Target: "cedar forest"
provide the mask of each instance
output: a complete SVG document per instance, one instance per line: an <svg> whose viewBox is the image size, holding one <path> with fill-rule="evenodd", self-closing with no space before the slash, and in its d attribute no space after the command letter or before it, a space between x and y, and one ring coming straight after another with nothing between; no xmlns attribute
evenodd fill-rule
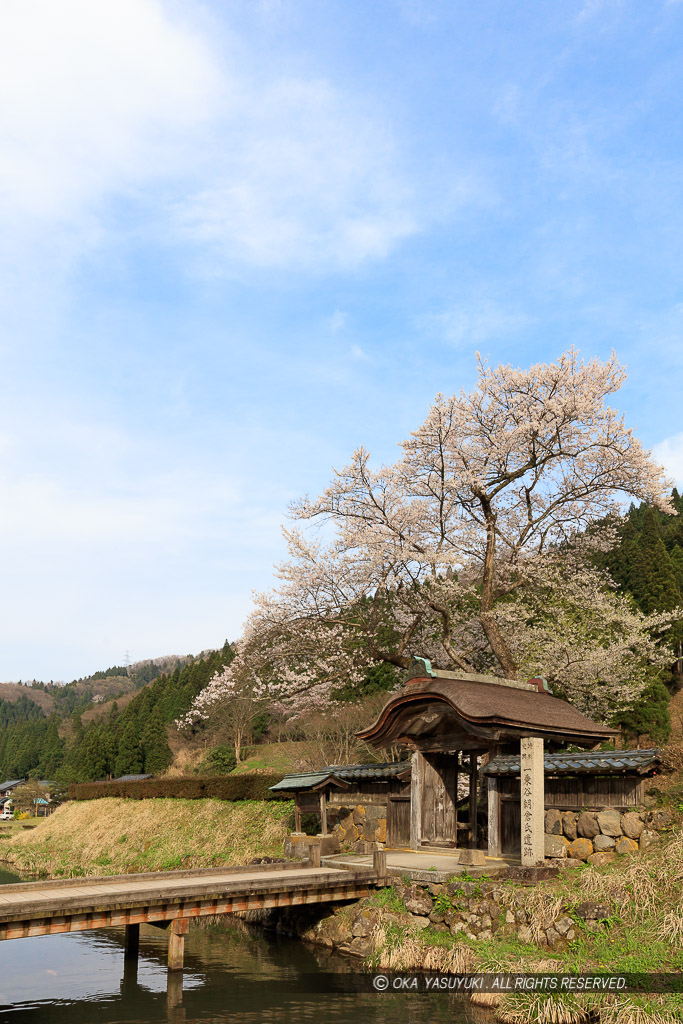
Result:
<svg viewBox="0 0 683 1024"><path fill-rule="evenodd" d="M159 774L172 762L167 730L186 713L199 693L233 658L233 648L227 643L220 649L176 665L171 673L149 661L131 671L118 666L66 685L38 683L25 684L25 691L15 700L0 699L0 775L2 779L32 777L52 779L64 784L136 773ZM618 526L618 542L608 553L595 556L600 568L606 568L617 586L644 612L669 611L683 604L683 498L674 490L673 503L679 515L674 517L646 505L632 506ZM683 641L683 622L678 622L666 637L671 649L671 671L658 673L633 709L615 716L612 723L619 726L630 743L644 737L656 744L667 742L671 727L667 705L672 694L681 684L680 660ZM138 688L136 695L120 710L115 699L108 710L84 724L80 716L93 707L93 681L110 678L124 683L114 697ZM365 684L335 693L338 700L355 700L377 689L377 673L369 672ZM36 689L52 696L52 711L48 714L31 696ZM268 721L264 714L256 731L267 738ZM390 687L394 676L382 673L383 686Z"/></svg>

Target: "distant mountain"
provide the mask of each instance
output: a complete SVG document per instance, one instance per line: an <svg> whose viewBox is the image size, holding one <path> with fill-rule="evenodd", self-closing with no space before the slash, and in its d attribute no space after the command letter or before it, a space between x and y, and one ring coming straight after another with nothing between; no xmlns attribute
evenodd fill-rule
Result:
<svg viewBox="0 0 683 1024"><path fill-rule="evenodd" d="M66 684L41 682L0 684L0 778L37 775L65 782L88 780L140 771L156 773L163 770L172 760L166 733L172 721L186 712L195 696L234 654L228 642L218 651L202 651L199 655L169 656L136 662L128 667L114 666Z"/></svg>
<svg viewBox="0 0 683 1024"><path fill-rule="evenodd" d="M25 697L35 703L48 715L54 708L54 700L50 694L41 690L34 691L31 687L22 685L17 683L8 682L6 683L0 683L0 700L11 702L16 702L20 697Z"/></svg>

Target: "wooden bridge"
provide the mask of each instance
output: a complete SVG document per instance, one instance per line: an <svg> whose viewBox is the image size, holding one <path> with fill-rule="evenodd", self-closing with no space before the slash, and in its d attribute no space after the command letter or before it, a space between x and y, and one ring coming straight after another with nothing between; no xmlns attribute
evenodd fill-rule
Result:
<svg viewBox="0 0 683 1024"><path fill-rule="evenodd" d="M312 847L313 861L206 869L19 883L0 886L0 940L121 926L126 927L126 956L137 957L140 923L147 923L169 930L168 971L183 970L184 938L191 920L203 916L229 914L241 911L303 905L355 899L368 895L372 887L386 884L386 853L376 852L372 868L351 871L320 866L319 847Z"/></svg>

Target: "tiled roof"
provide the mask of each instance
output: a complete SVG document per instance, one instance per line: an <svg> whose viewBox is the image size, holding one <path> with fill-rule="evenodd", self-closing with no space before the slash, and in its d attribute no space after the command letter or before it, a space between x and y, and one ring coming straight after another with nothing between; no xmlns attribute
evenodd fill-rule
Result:
<svg viewBox="0 0 683 1024"><path fill-rule="evenodd" d="M612 751L593 751L573 753L544 754L544 774L613 773L635 772L643 774L662 763L662 754L660 748L650 748L634 750ZM515 775L520 773L520 755L499 755L491 760L482 770L482 774L495 775Z"/></svg>
<svg viewBox="0 0 683 1024"><path fill-rule="evenodd" d="M369 781L387 781L410 769L410 762L391 762L378 764L330 766L323 767L317 771L288 774L281 781L269 789L276 791L306 791L317 787L326 782L333 783L338 780L347 784L362 780Z"/></svg>
<svg viewBox="0 0 683 1024"><path fill-rule="evenodd" d="M17 779L3 782L0 786L0 793L3 793L14 788L19 785L25 781L24 779Z"/></svg>
<svg viewBox="0 0 683 1024"><path fill-rule="evenodd" d="M362 779L373 781L384 781L402 774L411 768L411 762L394 762L360 765L331 766L321 770L333 772L338 777L346 781L354 781Z"/></svg>
<svg viewBox="0 0 683 1024"><path fill-rule="evenodd" d="M150 779L154 777L150 774L127 774L120 777L112 781L120 781L124 782L131 781L140 781Z"/></svg>

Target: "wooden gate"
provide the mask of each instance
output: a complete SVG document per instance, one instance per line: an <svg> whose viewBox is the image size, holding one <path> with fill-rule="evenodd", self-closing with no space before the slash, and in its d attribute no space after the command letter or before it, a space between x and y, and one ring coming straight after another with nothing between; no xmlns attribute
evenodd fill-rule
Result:
<svg viewBox="0 0 683 1024"><path fill-rule="evenodd" d="M393 847L408 847L410 843L410 796L389 795L387 803L387 845Z"/></svg>
<svg viewBox="0 0 683 1024"><path fill-rule="evenodd" d="M503 797L501 801L501 814L500 818L501 834L501 852L503 856L521 857L521 810L519 797Z"/></svg>
<svg viewBox="0 0 683 1024"><path fill-rule="evenodd" d="M432 845L440 847L455 847L457 843L457 831L456 814L458 766L456 756L445 754L428 753L424 755L422 801L422 836L421 845Z"/></svg>

